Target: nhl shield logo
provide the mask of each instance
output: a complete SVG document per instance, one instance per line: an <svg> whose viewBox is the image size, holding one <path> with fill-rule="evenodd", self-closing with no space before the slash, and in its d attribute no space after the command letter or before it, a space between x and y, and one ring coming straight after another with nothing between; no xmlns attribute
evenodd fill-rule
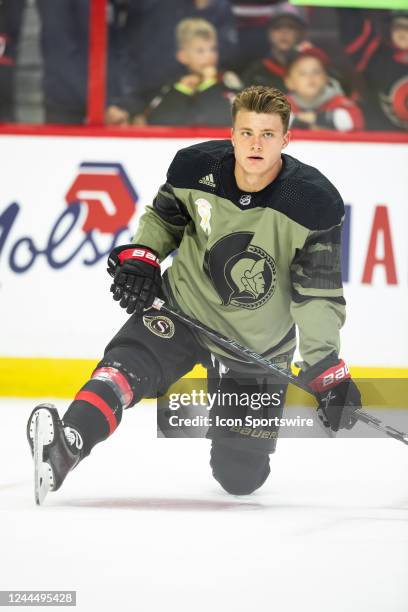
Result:
<svg viewBox="0 0 408 612"><path fill-rule="evenodd" d="M240 197L239 202L242 206L246 206L250 204L251 202L251 195L249 194L245 194Z"/></svg>
<svg viewBox="0 0 408 612"><path fill-rule="evenodd" d="M144 325L154 334L160 337L164 338L169 339L174 336L175 331L175 327L173 321L167 317L163 316L153 316L143 315L143 321Z"/></svg>

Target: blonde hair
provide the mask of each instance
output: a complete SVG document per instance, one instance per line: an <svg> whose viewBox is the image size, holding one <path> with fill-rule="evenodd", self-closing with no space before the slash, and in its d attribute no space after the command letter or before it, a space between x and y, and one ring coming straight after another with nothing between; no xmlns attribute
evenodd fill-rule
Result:
<svg viewBox="0 0 408 612"><path fill-rule="evenodd" d="M271 113L278 114L281 118L285 134L288 129L291 110L290 104L284 94L279 90L275 88L264 86L250 86L241 91L235 98L232 105L232 118L234 124L237 113L241 110L252 111L258 113Z"/></svg>
<svg viewBox="0 0 408 612"><path fill-rule="evenodd" d="M176 41L178 49L180 49L188 45L193 38L200 37L206 39L217 39L217 33L212 24L205 20L200 18L187 18L179 22L176 28Z"/></svg>

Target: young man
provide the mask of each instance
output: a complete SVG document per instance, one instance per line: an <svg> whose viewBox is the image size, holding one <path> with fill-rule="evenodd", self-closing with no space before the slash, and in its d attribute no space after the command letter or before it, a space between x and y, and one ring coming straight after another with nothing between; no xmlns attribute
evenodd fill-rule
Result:
<svg viewBox="0 0 408 612"><path fill-rule="evenodd" d="M265 87L250 87L236 97L233 107L232 141L210 141L179 150L168 170L167 180L142 218L132 244L115 247L109 258L113 297L132 316L109 344L90 381L80 390L61 421L55 408L44 406L35 408L28 422L28 438L32 445L34 415L41 411L49 420L44 458L48 465L51 488L58 489L67 474L97 443L107 438L121 422L122 411L144 398L158 396L199 362L209 366L209 385L222 393L233 393L249 387L272 391L283 397L284 389L251 364L243 362L171 318L150 307L158 294L173 307L259 352L282 368L289 367L295 347L295 325L299 327L300 349L304 362L303 377L317 395L325 424L334 430L354 425L353 410L360 406L360 396L343 361L339 359L339 331L345 319L340 266L340 230L345 207L337 190L319 171L281 152L288 145L290 106L280 91ZM214 477L231 494L249 494L262 485L269 473L269 454L275 450L276 432L226 426L220 435L212 431L211 462ZM159 262L178 247L178 255L162 279ZM222 402L212 408L210 415L225 414ZM232 408L240 416L246 409L240 404ZM283 407L283 398L275 411L278 417Z"/></svg>
<svg viewBox="0 0 408 612"><path fill-rule="evenodd" d="M178 62L184 66L186 73L178 82L163 87L161 93L152 100L146 111L146 119L148 124L175 125L229 125L231 110L231 99L242 86L238 78L233 72L219 73L218 66L217 32L212 24L205 20L197 18L189 18L181 21L178 25L176 31L176 38L178 47L177 56Z"/></svg>

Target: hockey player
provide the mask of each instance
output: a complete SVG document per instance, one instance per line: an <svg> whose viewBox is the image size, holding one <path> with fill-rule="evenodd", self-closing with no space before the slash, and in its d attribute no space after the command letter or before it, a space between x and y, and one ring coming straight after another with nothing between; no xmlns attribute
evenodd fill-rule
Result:
<svg viewBox="0 0 408 612"><path fill-rule="evenodd" d="M167 179L142 217L132 244L117 246L109 256L108 271L113 278L112 297L132 316L108 345L91 378L77 394L61 421L54 407L45 404L34 409L27 426L31 447L37 414L43 415L44 457L52 490L58 490L68 472L90 453L94 445L108 438L121 422L123 410L146 398L157 397L199 362L209 367L209 386L227 394L240 391L242 379L252 388L285 393L281 384L267 378L263 372L194 333L189 328L151 308L155 296L161 296L171 307L199 320L215 330L233 337L285 369L290 366L296 342L295 324L299 331L303 378L315 392L326 427L336 430L354 425L353 410L361 406L360 395L339 355L339 330L344 323L345 311L340 268L340 235L345 206L336 188L318 170L282 153L289 142L288 124L291 111L287 100L279 90L260 86L246 88L234 101L232 140L202 142L178 151L168 170ZM276 431L259 432L226 425L222 435L212 434L211 465L214 476L229 494L249 494L262 485L270 472L269 456L275 449ZM161 277L160 262L178 247L172 266ZM213 407L210 414L223 414L222 403ZM243 414L244 406L236 405L235 414ZM283 400L277 410L281 414Z"/></svg>

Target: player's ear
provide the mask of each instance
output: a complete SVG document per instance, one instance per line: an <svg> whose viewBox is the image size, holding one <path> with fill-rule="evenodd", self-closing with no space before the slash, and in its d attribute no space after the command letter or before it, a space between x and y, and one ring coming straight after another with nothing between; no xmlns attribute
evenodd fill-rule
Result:
<svg viewBox="0 0 408 612"><path fill-rule="evenodd" d="M234 129L232 126L231 131L231 142L233 147L235 146L234 137Z"/></svg>
<svg viewBox="0 0 408 612"><path fill-rule="evenodd" d="M291 133L289 129L286 133L285 135L284 133L283 140L282 149L287 147L290 141L291 135Z"/></svg>

